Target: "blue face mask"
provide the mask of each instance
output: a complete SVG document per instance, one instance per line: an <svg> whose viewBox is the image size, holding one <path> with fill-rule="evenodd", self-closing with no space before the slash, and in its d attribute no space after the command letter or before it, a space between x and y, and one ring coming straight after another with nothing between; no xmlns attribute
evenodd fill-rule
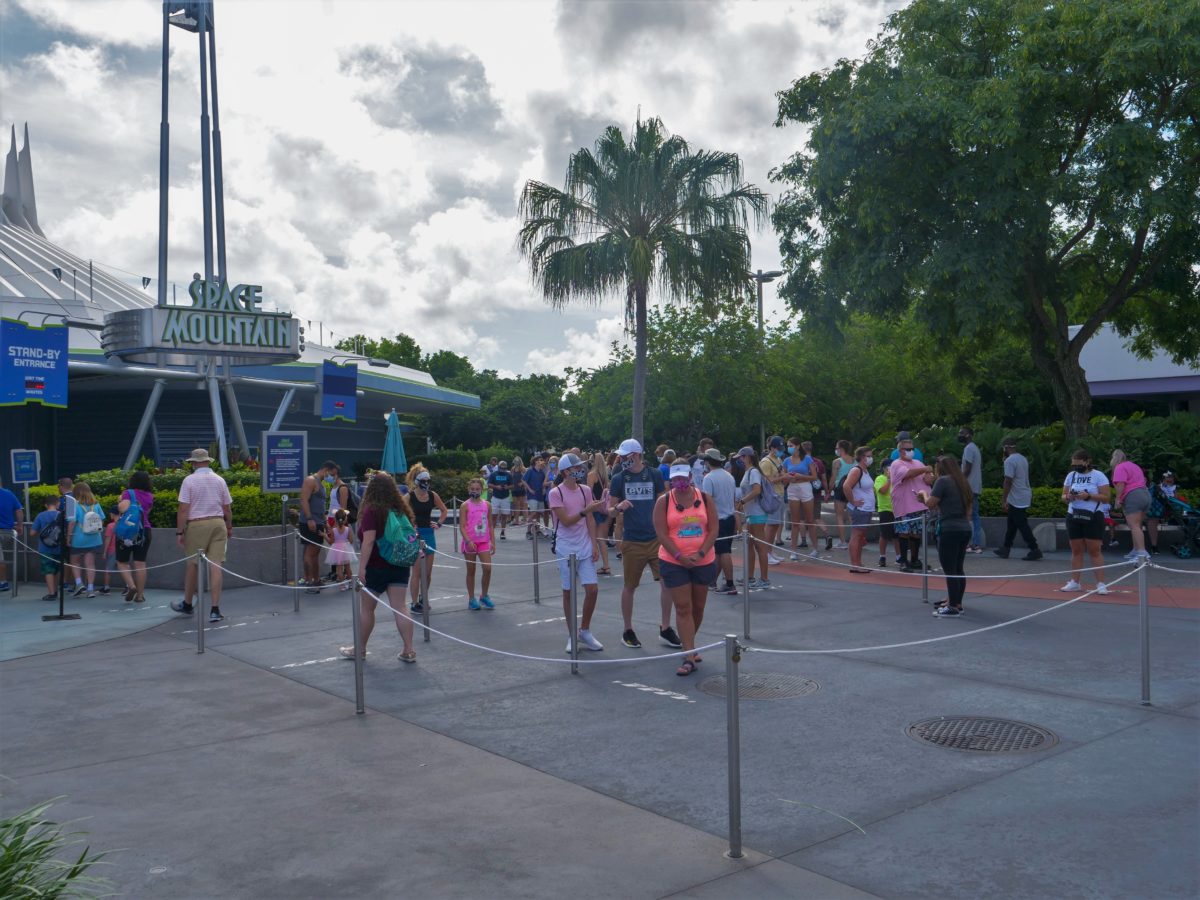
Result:
<svg viewBox="0 0 1200 900"><path fill-rule="evenodd" d="M328 476L328 475L323 478L323 482L329 486L333 486L335 482L334 476Z"/></svg>
<svg viewBox="0 0 1200 900"><path fill-rule="evenodd" d="M775 451L778 458L783 458L785 454L783 450L779 449Z"/></svg>

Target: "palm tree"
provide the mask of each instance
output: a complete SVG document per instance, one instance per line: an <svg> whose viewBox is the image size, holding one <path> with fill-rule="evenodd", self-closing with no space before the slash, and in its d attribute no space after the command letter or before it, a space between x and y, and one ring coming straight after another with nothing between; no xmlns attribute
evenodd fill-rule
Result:
<svg viewBox="0 0 1200 900"><path fill-rule="evenodd" d="M528 181L521 195L519 211L524 220L519 236L519 250L529 261L533 278L549 303L558 309L574 300L592 304L624 291L626 328L635 334L632 435L642 442L647 358L646 337L647 301L652 284L668 302L694 301L710 311L720 297L750 295L748 278L750 247L746 231L751 215L756 226L766 222L769 198L755 186L743 182L741 162L736 154L713 151L691 152L684 138L668 134L660 119L638 120L628 142L617 125L608 127L592 149L582 148L569 157L564 190L536 181Z"/></svg>

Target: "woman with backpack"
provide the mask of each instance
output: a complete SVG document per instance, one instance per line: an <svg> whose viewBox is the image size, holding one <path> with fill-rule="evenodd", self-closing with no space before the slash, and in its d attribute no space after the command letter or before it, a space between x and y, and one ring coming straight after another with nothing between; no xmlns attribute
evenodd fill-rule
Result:
<svg viewBox="0 0 1200 900"><path fill-rule="evenodd" d="M85 592L88 598L96 597L95 584L96 554L103 547L104 539L105 514L102 506L97 501L89 485L85 481L74 485L72 495L76 501L75 526L71 533L71 568L75 582L73 596L79 596ZM87 575L86 588L82 577L82 573Z"/></svg>
<svg viewBox="0 0 1200 900"><path fill-rule="evenodd" d="M118 506L118 519L115 530L117 567L126 586L123 594L125 602L145 602L144 594L147 578L146 562L151 542L152 530L150 519L150 510L154 502L150 475L143 471L133 471L130 475L127 487L120 496Z"/></svg>
<svg viewBox="0 0 1200 900"><path fill-rule="evenodd" d="M408 527L415 536L414 514L407 499L401 495L392 476L385 472L376 472L370 480L360 504L359 525L360 550L357 576L370 593L364 592L360 596L362 653L365 658L367 643L374 628L376 603L371 594L385 596L393 610L402 610L412 566L392 564L380 551L392 516L407 520ZM397 612L394 617L404 647L397 658L406 663L416 663L416 655L413 645L413 621ZM351 645L340 647L341 657L353 660L356 648Z"/></svg>

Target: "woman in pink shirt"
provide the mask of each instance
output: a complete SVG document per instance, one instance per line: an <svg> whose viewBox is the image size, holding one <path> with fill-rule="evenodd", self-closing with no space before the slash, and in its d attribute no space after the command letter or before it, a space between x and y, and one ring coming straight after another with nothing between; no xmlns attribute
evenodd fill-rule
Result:
<svg viewBox="0 0 1200 900"><path fill-rule="evenodd" d="M1110 462L1112 469L1111 480L1115 496L1112 508L1123 508L1126 521L1130 530L1133 549L1125 558L1131 561L1149 558L1149 554L1145 549L1144 537L1142 528L1151 500L1143 470L1134 463L1128 460L1122 449L1115 449L1112 454Z"/></svg>

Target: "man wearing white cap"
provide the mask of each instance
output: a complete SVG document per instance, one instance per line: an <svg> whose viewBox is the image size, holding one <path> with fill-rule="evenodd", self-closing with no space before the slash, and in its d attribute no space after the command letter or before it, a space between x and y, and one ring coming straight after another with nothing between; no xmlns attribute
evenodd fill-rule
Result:
<svg viewBox="0 0 1200 900"><path fill-rule="evenodd" d="M653 520L654 505L658 497L665 493L665 484L661 473L657 468L644 466L642 446L633 438L622 441L617 451L620 461L620 469L610 482L610 509L623 512L623 537L620 547L623 564L623 586L621 598L621 609L624 622L623 644L635 648L641 646L632 626L633 600L644 569L649 565L654 581L660 581L658 558L659 542ZM667 645L677 649L682 646L669 620L673 604L670 595L660 584L660 602L661 614L660 637Z"/></svg>
<svg viewBox="0 0 1200 900"><path fill-rule="evenodd" d="M232 532L231 496L226 482L210 468L211 458L205 449L195 449L187 460L193 466L193 472L182 480L178 495L177 542L188 556L183 602L170 604L173 610L188 615L193 613L192 599L197 590L197 552L202 550L211 562L224 564L228 539ZM219 609L223 579L222 570L216 566L209 566L211 604L209 622L220 622L224 617Z"/></svg>

